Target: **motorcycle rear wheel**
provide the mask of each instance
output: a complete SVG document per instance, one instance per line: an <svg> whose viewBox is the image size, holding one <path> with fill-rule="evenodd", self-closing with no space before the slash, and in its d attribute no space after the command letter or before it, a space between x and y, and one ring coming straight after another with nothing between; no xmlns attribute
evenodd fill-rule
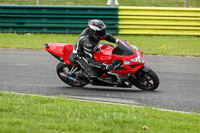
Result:
<svg viewBox="0 0 200 133"><path fill-rule="evenodd" d="M159 79L157 75L153 70L149 70L148 72L143 71L139 71L130 77L129 79L133 85L140 89L147 91L152 91L158 88L159 84Z"/></svg>
<svg viewBox="0 0 200 133"><path fill-rule="evenodd" d="M65 83L73 87L82 87L88 84L88 82L79 78L80 79L78 79L74 82L67 80L66 75L67 77L69 73L73 66L66 64L63 62L59 62L57 65L56 70L58 77ZM74 76L73 78L75 78Z"/></svg>

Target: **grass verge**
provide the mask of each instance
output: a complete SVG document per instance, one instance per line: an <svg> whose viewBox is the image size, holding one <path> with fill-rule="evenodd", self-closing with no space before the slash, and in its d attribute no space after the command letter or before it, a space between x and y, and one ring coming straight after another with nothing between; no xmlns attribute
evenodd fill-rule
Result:
<svg viewBox="0 0 200 133"><path fill-rule="evenodd" d="M121 7L122 6L153 6L162 7L160 6L167 7L184 7L185 1L185 0L149 0L118 0ZM77 5L91 5L102 6L106 6L106 4L108 0L38 0L40 1L40 5ZM36 5L36 0L0 0L0 4L18 4L25 5L27 4ZM192 7L200 7L200 3L199 0L189 0L189 6Z"/></svg>
<svg viewBox="0 0 200 133"><path fill-rule="evenodd" d="M115 35L116 38L125 40L130 43L136 45L142 50L143 50L144 54L164 55L181 56L193 56L200 57L200 37L196 36L161 36L129 35ZM66 43L75 44L75 43L79 36L78 34L24 34L0 33L0 48L9 48L30 49L44 49L42 44L49 42L53 42ZM104 42L108 43L109 42L103 41Z"/></svg>
<svg viewBox="0 0 200 133"><path fill-rule="evenodd" d="M54 132L96 132L122 133L133 132L144 132L153 133L157 132L168 133L176 132L183 133L198 133L200 130L200 116L196 114L186 114L173 112L161 111L147 107L143 107L127 106L107 104L92 102L71 100L61 97L54 98L25 95L13 94L0 92L0 132L32 132L36 133L39 132L43 133ZM142 127L147 126L146 130Z"/></svg>

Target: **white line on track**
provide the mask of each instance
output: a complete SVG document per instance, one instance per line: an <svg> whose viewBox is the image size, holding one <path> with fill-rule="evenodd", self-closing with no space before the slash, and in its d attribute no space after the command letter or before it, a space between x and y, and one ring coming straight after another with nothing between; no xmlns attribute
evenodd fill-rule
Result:
<svg viewBox="0 0 200 133"><path fill-rule="evenodd" d="M121 105L124 106L133 106L142 108L146 106L143 106L139 103L131 101L125 100L121 101L121 100L116 101L116 99L112 98L114 99L105 100L105 98L95 98L97 97L93 98L88 97L72 96L68 96L65 98L69 98L73 100L85 101L94 102L109 104ZM200 114L189 112L179 111L167 109L164 109L151 107L152 109L156 109L162 111L174 112L186 114L191 114L200 115ZM0 91L0 92L7 93L16 94L23 95L36 96L43 97L54 98L58 98L60 97L52 96L38 95L34 94L18 93L12 92L8 92Z"/></svg>

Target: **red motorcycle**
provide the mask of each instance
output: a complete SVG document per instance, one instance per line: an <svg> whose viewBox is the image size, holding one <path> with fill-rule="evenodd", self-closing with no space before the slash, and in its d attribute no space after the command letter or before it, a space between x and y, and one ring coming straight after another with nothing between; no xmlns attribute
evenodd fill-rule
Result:
<svg viewBox="0 0 200 133"><path fill-rule="evenodd" d="M121 40L116 48L109 44L99 44L98 48L95 50L94 55L95 60L99 61L99 62L108 64L113 63L117 66L117 70L106 71L102 71L102 73L96 78L89 80L83 77L78 77L73 73L82 69L80 65L76 63L70 61L69 57L73 49L73 45L69 44L61 43L45 43L45 49L56 58L60 61L57 65L56 70L59 77L62 81L71 86L76 87L82 87L88 84L104 86L127 87L132 87L133 85L140 89L144 90L151 91L155 90L159 85L159 79L156 73L147 66L144 65L145 61L141 51L134 45L132 45L122 40Z"/></svg>

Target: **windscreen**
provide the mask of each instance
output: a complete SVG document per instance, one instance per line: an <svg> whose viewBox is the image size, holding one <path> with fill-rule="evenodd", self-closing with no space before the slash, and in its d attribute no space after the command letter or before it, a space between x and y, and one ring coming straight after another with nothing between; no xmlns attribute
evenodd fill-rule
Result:
<svg viewBox="0 0 200 133"><path fill-rule="evenodd" d="M125 42L119 41L119 43L117 47L113 50L112 54L119 55L133 55L134 53L131 47L124 43Z"/></svg>

